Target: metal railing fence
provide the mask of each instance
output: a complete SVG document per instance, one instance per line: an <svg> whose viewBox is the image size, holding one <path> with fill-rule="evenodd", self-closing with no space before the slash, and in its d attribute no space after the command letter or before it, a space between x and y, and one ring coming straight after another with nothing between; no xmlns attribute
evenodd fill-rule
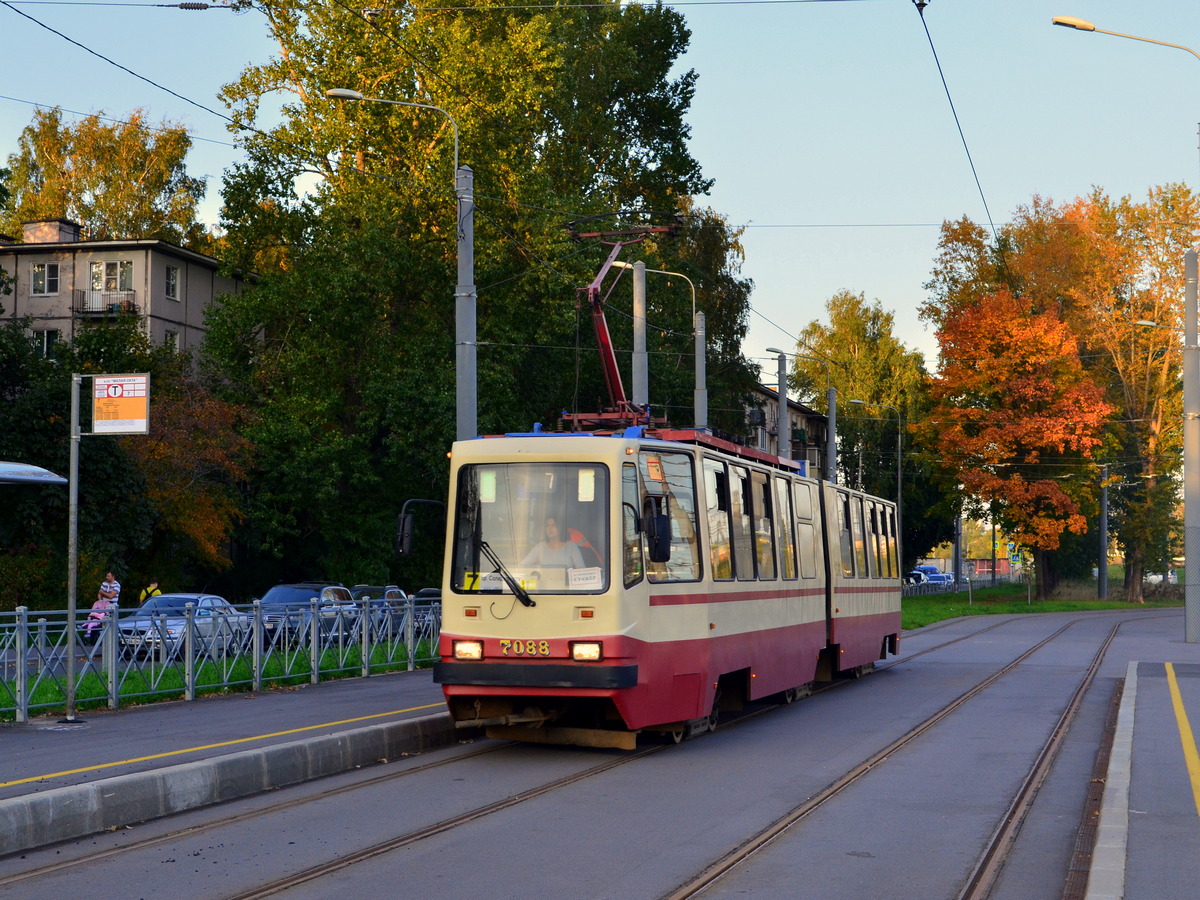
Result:
<svg viewBox="0 0 1200 900"><path fill-rule="evenodd" d="M202 694L232 690L261 690L266 687L413 669L436 660L441 620L439 601L399 600L374 600L349 607L320 607L314 599L307 608L291 608L282 615L266 616L260 602L233 608L233 615L217 616L199 613L188 603L183 617L122 617L117 607L98 622L84 611L77 620L75 698L78 708L105 706L115 710L123 703L158 698L194 699ZM28 721L30 715L66 708L67 640L67 610L31 612L20 606L14 613L0 613L0 720Z"/></svg>

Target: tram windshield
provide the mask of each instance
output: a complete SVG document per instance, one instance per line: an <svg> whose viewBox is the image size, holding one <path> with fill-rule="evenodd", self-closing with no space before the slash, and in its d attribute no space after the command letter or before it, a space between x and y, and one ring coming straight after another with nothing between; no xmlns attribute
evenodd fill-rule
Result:
<svg viewBox="0 0 1200 900"><path fill-rule="evenodd" d="M608 588L609 475L606 466L593 463L537 463L515 462L464 466L459 473L453 535L451 586L455 591L512 593L509 578L528 593L597 592ZM499 561L500 566L489 560L489 555Z"/></svg>

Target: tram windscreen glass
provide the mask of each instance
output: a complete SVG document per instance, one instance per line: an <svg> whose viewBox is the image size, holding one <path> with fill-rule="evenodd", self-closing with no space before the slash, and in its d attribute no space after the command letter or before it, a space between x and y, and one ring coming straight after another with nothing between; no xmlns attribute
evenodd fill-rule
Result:
<svg viewBox="0 0 1200 900"><path fill-rule="evenodd" d="M459 472L453 534L451 585L457 592L513 593L503 576L479 549L484 542L497 557L509 576L529 593L588 593L606 590L609 583L609 474L606 467L593 463L510 463L465 465Z"/></svg>

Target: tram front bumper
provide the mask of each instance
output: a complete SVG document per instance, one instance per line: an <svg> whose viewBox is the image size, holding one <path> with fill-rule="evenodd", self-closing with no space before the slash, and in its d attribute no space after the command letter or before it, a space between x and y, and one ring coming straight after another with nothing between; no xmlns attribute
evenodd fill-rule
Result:
<svg viewBox="0 0 1200 900"><path fill-rule="evenodd" d="M636 687L638 680L638 668L636 664L611 666L567 664L532 664L492 662L441 661L433 665L433 682L442 684L498 687L539 688L621 689Z"/></svg>

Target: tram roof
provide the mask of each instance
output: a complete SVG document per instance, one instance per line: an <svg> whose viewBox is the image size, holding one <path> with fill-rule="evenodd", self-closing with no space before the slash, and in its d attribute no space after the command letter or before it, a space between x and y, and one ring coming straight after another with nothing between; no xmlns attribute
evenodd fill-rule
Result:
<svg viewBox="0 0 1200 900"><path fill-rule="evenodd" d="M536 423L531 432L512 432L501 435L486 435L484 439L515 438L612 437L629 440L690 444L710 448L734 456L794 473L800 472L801 466L798 461L784 458L716 436L710 432L698 429L678 429L637 426L631 426L618 430L579 432L556 432L542 430L540 423Z"/></svg>

